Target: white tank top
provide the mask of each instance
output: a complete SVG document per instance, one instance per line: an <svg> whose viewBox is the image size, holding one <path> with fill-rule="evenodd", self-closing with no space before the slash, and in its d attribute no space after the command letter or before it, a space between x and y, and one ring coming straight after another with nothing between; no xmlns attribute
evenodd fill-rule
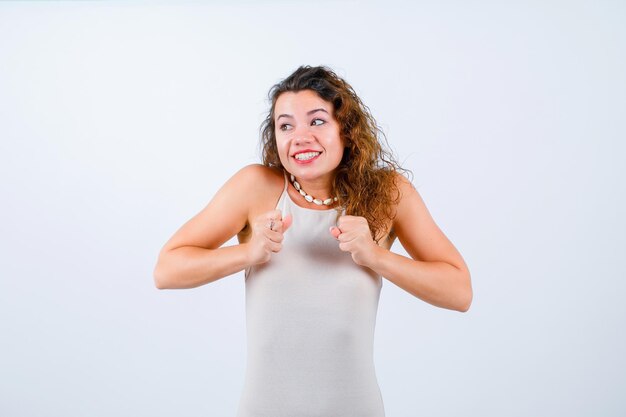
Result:
<svg viewBox="0 0 626 417"><path fill-rule="evenodd" d="M352 259L350 253L341 251L337 242L329 232L329 227L336 224L337 210L316 210L300 207L293 202L287 191L288 182L285 175L285 187L276 206L284 215L291 213L294 221L285 233L281 252L273 254L267 263L247 268L245 272L247 359L245 379L236 417L384 417L384 408L373 361L373 346L376 317L382 281L382 277L370 269L357 265Z"/></svg>

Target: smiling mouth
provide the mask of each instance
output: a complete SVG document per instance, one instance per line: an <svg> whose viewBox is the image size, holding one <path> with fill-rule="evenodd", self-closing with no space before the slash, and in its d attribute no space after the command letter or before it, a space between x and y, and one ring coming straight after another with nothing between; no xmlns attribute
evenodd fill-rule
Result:
<svg viewBox="0 0 626 417"><path fill-rule="evenodd" d="M302 152L295 155L294 156L295 159L301 161L305 161L310 160L316 157L322 153L320 152Z"/></svg>

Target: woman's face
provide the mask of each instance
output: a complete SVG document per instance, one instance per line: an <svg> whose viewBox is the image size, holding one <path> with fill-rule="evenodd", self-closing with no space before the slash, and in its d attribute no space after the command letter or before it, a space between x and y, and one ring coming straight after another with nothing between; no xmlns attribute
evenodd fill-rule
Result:
<svg viewBox="0 0 626 417"><path fill-rule="evenodd" d="M332 178L332 174L339 164L342 158L344 150L344 143L340 136L339 124L333 115L333 105L319 97L317 93L312 90L304 90L297 92L284 92L277 99L274 110L276 143L280 160L285 169L300 180L312 180L324 177Z"/></svg>

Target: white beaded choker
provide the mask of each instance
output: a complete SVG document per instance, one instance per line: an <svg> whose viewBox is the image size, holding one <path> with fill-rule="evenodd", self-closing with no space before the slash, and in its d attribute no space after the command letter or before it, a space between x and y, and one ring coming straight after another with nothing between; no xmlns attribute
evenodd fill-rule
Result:
<svg viewBox="0 0 626 417"><path fill-rule="evenodd" d="M295 176L292 174L290 174L290 178L296 190L304 197L306 201L311 202L317 205L329 205L338 200L337 196L333 198L332 197L324 200L317 199L310 195L305 192L301 187L299 183L295 180Z"/></svg>

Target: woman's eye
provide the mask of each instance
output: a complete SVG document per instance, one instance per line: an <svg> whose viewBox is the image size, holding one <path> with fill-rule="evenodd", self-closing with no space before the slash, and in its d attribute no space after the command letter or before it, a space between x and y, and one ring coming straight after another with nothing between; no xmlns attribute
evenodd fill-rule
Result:
<svg viewBox="0 0 626 417"><path fill-rule="evenodd" d="M291 125L287 124L281 124L279 128L280 128L281 131L284 131L288 129L288 127L291 127Z"/></svg>
<svg viewBox="0 0 626 417"><path fill-rule="evenodd" d="M312 122L313 125L317 126L325 123L325 121L321 119L314 119Z"/></svg>

